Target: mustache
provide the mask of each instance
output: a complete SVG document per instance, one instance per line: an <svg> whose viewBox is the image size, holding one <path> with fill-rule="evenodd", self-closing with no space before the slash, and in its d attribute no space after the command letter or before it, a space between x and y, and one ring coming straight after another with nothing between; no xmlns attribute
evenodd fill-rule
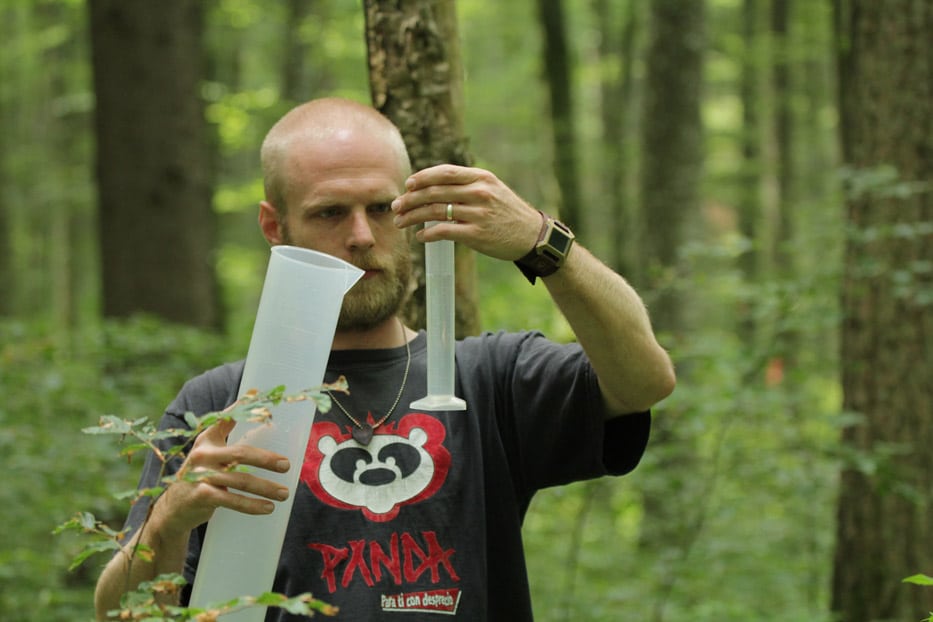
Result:
<svg viewBox="0 0 933 622"><path fill-rule="evenodd" d="M373 253L367 252L350 257L350 263L361 270L368 271L385 271L391 267L391 262L387 261L380 261Z"/></svg>

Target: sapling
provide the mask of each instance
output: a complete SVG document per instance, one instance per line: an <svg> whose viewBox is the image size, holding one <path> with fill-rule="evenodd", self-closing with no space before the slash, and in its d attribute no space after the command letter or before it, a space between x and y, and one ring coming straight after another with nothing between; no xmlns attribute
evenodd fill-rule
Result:
<svg viewBox="0 0 933 622"><path fill-rule="evenodd" d="M330 391L347 392L347 381L341 376L336 382L292 395L284 395L284 385L263 393L251 389L226 410L198 416L189 412L184 417L190 429L158 430L148 418L128 420L112 415L101 416L98 425L82 430L88 435L119 435L121 443L120 455L130 459L139 452L151 451L162 464L158 485L117 494L117 498L134 503L145 498L157 498L170 486L180 481L195 482L210 476L210 472L194 472L183 468L173 475L166 475L166 467L170 459L181 458L192 440L207 428L220 421L270 423L273 417L271 407L284 403L312 400L321 412L328 412L331 407ZM338 608L316 599L308 593L292 597L270 592L255 596L246 595L221 603L214 603L205 607L185 607L172 604L187 581L179 574L165 574L134 587L128 585L119 609L108 612L109 619L135 621L178 621L211 622L226 614L253 607L272 607L284 609L292 614L312 617L316 613L328 616L336 615ZM115 530L88 512L80 512L55 529L54 534L76 531L89 536L89 541L75 556L69 569L73 570L98 553L107 552L126 556L130 565L137 561L152 562L154 554L149 547L141 543L129 548L124 545L128 530ZM147 528L152 509L150 503L149 512L140 527L140 532ZM175 439L174 443L166 447L164 442ZM233 466L230 470L239 470L245 467Z"/></svg>

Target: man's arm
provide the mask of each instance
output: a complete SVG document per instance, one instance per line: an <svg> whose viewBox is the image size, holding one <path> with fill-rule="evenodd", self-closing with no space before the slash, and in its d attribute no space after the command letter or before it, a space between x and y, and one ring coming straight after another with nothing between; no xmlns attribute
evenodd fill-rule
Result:
<svg viewBox="0 0 933 622"><path fill-rule="evenodd" d="M123 594L136 589L140 583L167 573L182 573L191 531L209 520L216 508L225 507L248 514L256 515L269 514L274 510L273 501L285 501L289 490L274 482L250 473L232 470L236 466L245 465L282 473L289 470L288 460L280 454L242 444L226 445L226 439L236 423L232 421L220 421L199 435L178 473L199 473L205 476L192 483L180 477L155 501L148 519L122 551L113 557L104 569L98 581L95 593L95 608L98 619L105 620L108 611L118 609ZM137 543L149 548L150 562L132 554ZM257 496L241 495L238 491L247 492Z"/></svg>
<svg viewBox="0 0 933 622"><path fill-rule="evenodd" d="M106 620L108 612L119 609L121 599L124 593L136 589L142 582L149 581L162 574L182 573L187 549L189 532L172 536L155 525L154 521L150 520L119 553L114 556L105 567L98 581L95 592L95 612L98 620ZM145 561L141 555L133 555L138 544L147 547L153 554L151 561ZM160 504L156 503L153 509L154 515ZM174 597L168 597L171 603L176 604Z"/></svg>
<svg viewBox="0 0 933 622"><path fill-rule="evenodd" d="M635 290L622 278L577 243L570 251L563 265L553 275L542 278L550 294L570 324L597 373L609 416L644 411L671 393L676 381L670 358L656 340L644 305ZM417 172L408 179L405 193L393 202L397 227L407 227L438 220L438 225L417 231L418 239L425 242L445 239L464 244L479 252L502 260L513 261L525 255L535 244L541 228L541 215L489 171L450 165L440 165ZM446 221L451 211L453 221Z"/></svg>
<svg viewBox="0 0 933 622"><path fill-rule="evenodd" d="M670 394L674 389L675 375L669 356L658 343L652 330L647 312L638 294L622 277L611 270L580 245L574 245L562 266L553 274L542 279L552 297L569 323L597 373L609 416L644 411Z"/></svg>

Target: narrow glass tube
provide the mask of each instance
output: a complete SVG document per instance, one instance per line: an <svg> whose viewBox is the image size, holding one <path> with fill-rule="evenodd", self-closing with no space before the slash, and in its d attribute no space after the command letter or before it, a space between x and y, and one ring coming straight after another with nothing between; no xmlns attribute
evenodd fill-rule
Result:
<svg viewBox="0 0 933 622"><path fill-rule="evenodd" d="M466 402L455 396L455 294L454 285L455 250L453 241L443 240L426 243L425 248L427 346L427 383L428 395L411 403L411 408L434 411L466 410ZM425 227L433 226L437 222L428 222Z"/></svg>

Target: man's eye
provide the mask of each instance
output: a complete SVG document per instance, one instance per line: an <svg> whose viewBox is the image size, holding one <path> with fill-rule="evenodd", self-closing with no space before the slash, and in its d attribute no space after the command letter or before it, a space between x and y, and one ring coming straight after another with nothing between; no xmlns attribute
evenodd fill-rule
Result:
<svg viewBox="0 0 933 622"><path fill-rule="evenodd" d="M381 203L369 206L369 210L371 213L382 214L387 213L391 211L391 203Z"/></svg>
<svg viewBox="0 0 933 622"><path fill-rule="evenodd" d="M316 217L324 219L331 219L339 217L342 213L342 210L338 207L330 207L322 209L316 213Z"/></svg>

